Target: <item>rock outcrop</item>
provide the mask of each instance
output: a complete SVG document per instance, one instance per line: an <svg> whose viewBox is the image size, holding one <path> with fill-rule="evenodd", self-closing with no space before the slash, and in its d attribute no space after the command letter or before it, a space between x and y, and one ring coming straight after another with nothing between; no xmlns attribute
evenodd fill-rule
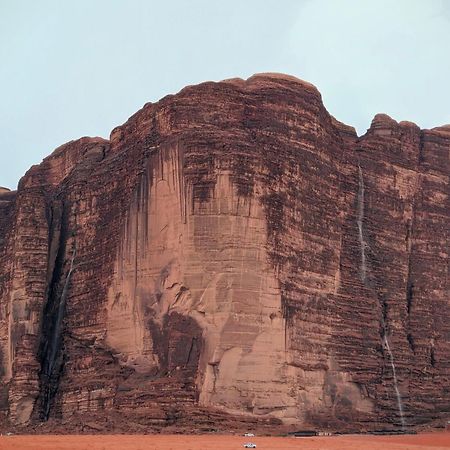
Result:
<svg viewBox="0 0 450 450"><path fill-rule="evenodd" d="M144 431L165 429L203 430L246 427L310 426L359 430L407 427L443 420L450 412L449 189L450 127L421 130L410 122L397 122L385 115L377 115L363 137L328 114L315 87L293 77L263 73L245 80L235 79L189 87L154 104L147 104L107 139L85 138L65 144L23 176L15 193L0 188L0 408L6 420L25 430L41 429L82 429L84 423L116 423L116 429Z"/></svg>

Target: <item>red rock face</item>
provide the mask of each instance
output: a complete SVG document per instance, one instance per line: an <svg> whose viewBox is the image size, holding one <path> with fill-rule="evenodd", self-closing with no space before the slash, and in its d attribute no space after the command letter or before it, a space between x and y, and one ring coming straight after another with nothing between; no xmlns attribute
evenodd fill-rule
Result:
<svg viewBox="0 0 450 450"><path fill-rule="evenodd" d="M447 126L423 131L414 125L377 114L368 132L359 139L354 130L329 116L314 86L291 77L264 73L244 81L236 79L190 87L145 107L111 133L111 139L85 138L65 144L23 177L16 192L0 191L0 408L6 420L25 430L59 430L82 430L82 423L91 420L99 430L202 430L250 427L310 426L357 430L408 427L444 420L449 411L450 312L449 303L449 173L450 132Z"/></svg>

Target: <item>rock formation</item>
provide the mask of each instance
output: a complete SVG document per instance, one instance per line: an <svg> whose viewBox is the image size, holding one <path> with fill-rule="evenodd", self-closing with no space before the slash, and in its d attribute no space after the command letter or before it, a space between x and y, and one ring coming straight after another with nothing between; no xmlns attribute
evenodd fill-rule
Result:
<svg viewBox="0 0 450 450"><path fill-rule="evenodd" d="M416 125L378 114L363 137L328 114L315 87L294 77L261 73L246 80L234 79L188 87L140 110L125 123L112 131L110 139L84 138L64 144L22 178L16 193L0 188L0 408L4 422L29 430L81 429L90 420L101 431L109 428L144 431L165 429L198 430L287 425L361 430L415 426L445 419L450 410L449 191L450 126L421 131Z"/></svg>

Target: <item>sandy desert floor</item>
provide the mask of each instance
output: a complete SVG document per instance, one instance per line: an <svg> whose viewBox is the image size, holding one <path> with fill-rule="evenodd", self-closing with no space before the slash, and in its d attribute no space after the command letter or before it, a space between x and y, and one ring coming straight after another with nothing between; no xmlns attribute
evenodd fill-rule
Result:
<svg viewBox="0 0 450 450"><path fill-rule="evenodd" d="M51 436L47 435L5 436L0 437L0 450L6 450L113 450L173 450L177 449L190 450L225 450L242 449L244 443L250 441L255 443L258 449L282 450L286 449L313 450L397 450L450 449L450 432L437 432L406 436L385 436L355 435L324 437L298 438L288 437L259 437L249 438L238 436L212 435L203 435L199 436L189 435L95 435L57 435Z"/></svg>

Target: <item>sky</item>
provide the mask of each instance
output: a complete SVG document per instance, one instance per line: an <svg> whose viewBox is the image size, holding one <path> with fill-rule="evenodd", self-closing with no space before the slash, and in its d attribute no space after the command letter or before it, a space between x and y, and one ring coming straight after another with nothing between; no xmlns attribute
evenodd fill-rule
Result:
<svg viewBox="0 0 450 450"><path fill-rule="evenodd" d="M319 88L328 111L341 121L354 126L360 135L365 132L376 113L383 112L398 120L413 120L423 129L450 123L450 0L88 0L0 0L0 186L15 188L19 179L31 165L38 163L59 145L82 136L100 136L108 138L111 131L149 101L153 102L190 84L236 77L247 78L257 72L283 72L311 82Z"/></svg>

